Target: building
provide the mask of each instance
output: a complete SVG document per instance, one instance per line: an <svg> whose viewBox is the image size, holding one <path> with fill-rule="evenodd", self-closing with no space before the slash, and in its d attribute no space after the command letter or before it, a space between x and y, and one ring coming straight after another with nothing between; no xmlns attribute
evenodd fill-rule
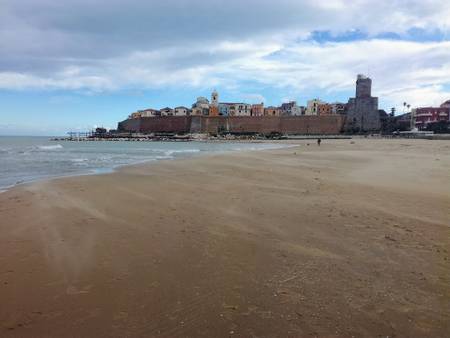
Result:
<svg viewBox="0 0 450 338"><path fill-rule="evenodd" d="M219 116L220 114L219 107L215 105L211 105L209 109L209 116Z"/></svg>
<svg viewBox="0 0 450 338"><path fill-rule="evenodd" d="M205 116L209 115L209 109L210 105L208 99L204 97L198 97L196 103L195 102L192 106L192 110L191 115L198 116Z"/></svg>
<svg viewBox="0 0 450 338"><path fill-rule="evenodd" d="M445 102L439 107L429 107L417 108L413 110L413 114L414 124L416 128L420 129L426 129L429 124L437 123L442 121L447 123L450 122L450 100Z"/></svg>
<svg viewBox="0 0 450 338"><path fill-rule="evenodd" d="M450 100L448 100L446 101L439 106L442 108L449 108L450 110Z"/></svg>
<svg viewBox="0 0 450 338"><path fill-rule="evenodd" d="M360 74L357 76L356 87L356 93L355 98L350 98L347 105L346 131L356 132L379 131L381 127L380 117L378 111L378 98L371 96L372 79Z"/></svg>
<svg viewBox="0 0 450 338"><path fill-rule="evenodd" d="M320 99L316 98L316 99L309 100L307 103L307 106L306 110L305 115L319 115L318 108L319 105L321 104L325 104L325 102L320 100Z"/></svg>
<svg viewBox="0 0 450 338"><path fill-rule="evenodd" d="M229 106L229 116L251 116L251 106L250 104L242 103L231 103Z"/></svg>
<svg viewBox="0 0 450 338"><path fill-rule="evenodd" d="M186 116L190 115L190 111L189 108L182 106L178 106L180 107L175 107L173 111L173 115L176 116Z"/></svg>
<svg viewBox="0 0 450 338"><path fill-rule="evenodd" d="M211 95L211 102L209 108L209 116L218 116L220 115L219 106L219 95L217 91L215 90L214 90Z"/></svg>
<svg viewBox="0 0 450 338"><path fill-rule="evenodd" d="M129 117L131 119L135 119L143 117L150 117L161 116L161 112L159 110L151 109L143 109L145 110L140 110L131 114Z"/></svg>
<svg viewBox="0 0 450 338"><path fill-rule="evenodd" d="M174 114L174 110L168 107L164 107L166 108L161 109L161 116L173 116Z"/></svg>
<svg viewBox="0 0 450 338"><path fill-rule="evenodd" d="M270 106L264 109L264 116L280 116L282 113L281 109L278 107L272 106Z"/></svg>
<svg viewBox="0 0 450 338"><path fill-rule="evenodd" d="M138 112L134 112L130 114L128 118L131 119L136 119L141 117L140 112L139 114L139 110Z"/></svg>
<svg viewBox="0 0 450 338"><path fill-rule="evenodd" d="M259 103L261 104L252 104L251 107L251 116L264 116L264 103Z"/></svg>
<svg viewBox="0 0 450 338"><path fill-rule="evenodd" d="M302 110L300 106L298 106L296 101L291 101L287 103L283 103L280 108L282 112L282 115L289 116L298 116L302 115Z"/></svg>
<svg viewBox="0 0 450 338"><path fill-rule="evenodd" d="M332 106L330 104L326 103L322 103L317 106L317 111L318 115L331 115L332 113Z"/></svg>
<svg viewBox="0 0 450 338"><path fill-rule="evenodd" d="M343 115L346 114L346 106L348 106L344 103L336 102L335 103L331 103L332 110L332 114L339 114Z"/></svg>
<svg viewBox="0 0 450 338"><path fill-rule="evenodd" d="M219 103L219 107L218 105L219 111L219 115L223 116L227 116L229 115L229 111L230 103Z"/></svg>
<svg viewBox="0 0 450 338"><path fill-rule="evenodd" d="M219 105L219 95L217 91L215 90L214 90L211 95L211 106L213 106L218 107Z"/></svg>

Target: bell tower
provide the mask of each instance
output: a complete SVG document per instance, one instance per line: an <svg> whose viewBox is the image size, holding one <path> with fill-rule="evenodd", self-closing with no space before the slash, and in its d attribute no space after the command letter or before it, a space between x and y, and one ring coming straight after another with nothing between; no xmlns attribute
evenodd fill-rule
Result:
<svg viewBox="0 0 450 338"><path fill-rule="evenodd" d="M219 95L217 91L215 90L214 90L211 95L211 106L213 106L218 107L219 103Z"/></svg>

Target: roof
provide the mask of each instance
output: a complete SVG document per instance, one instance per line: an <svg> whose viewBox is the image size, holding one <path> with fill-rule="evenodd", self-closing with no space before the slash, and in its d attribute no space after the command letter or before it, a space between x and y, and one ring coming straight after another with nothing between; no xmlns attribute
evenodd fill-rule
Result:
<svg viewBox="0 0 450 338"><path fill-rule="evenodd" d="M231 102L220 102L219 105L222 105L220 104L225 105L247 105L251 106L251 104L239 102L229 103Z"/></svg>
<svg viewBox="0 0 450 338"><path fill-rule="evenodd" d="M175 109L184 109L188 110L190 109L184 106L179 106L174 108Z"/></svg>

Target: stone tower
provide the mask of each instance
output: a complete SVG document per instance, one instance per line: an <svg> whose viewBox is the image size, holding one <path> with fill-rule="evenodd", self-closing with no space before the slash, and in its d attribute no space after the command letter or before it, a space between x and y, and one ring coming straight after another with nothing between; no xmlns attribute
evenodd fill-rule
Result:
<svg viewBox="0 0 450 338"><path fill-rule="evenodd" d="M357 77L356 86L356 98L367 98L371 97L371 92L372 80L369 78L361 74L360 73Z"/></svg>
<svg viewBox="0 0 450 338"><path fill-rule="evenodd" d="M214 90L211 95L211 106L213 106L218 107L219 103L219 95L217 91L215 90Z"/></svg>
<svg viewBox="0 0 450 338"><path fill-rule="evenodd" d="M361 74L357 76L356 87L356 98L350 98L347 105L347 114L345 128L349 132L376 132L380 130L381 126L380 118L378 110L378 97L371 97L371 90L372 80Z"/></svg>

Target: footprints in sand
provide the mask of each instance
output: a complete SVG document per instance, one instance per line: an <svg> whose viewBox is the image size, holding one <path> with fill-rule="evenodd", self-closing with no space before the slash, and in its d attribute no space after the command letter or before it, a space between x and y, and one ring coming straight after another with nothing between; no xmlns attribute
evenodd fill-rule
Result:
<svg viewBox="0 0 450 338"><path fill-rule="evenodd" d="M43 317L44 313L40 311L33 311L25 315L20 318L11 318L1 323L1 326L4 330L9 331L13 331L18 329L30 327L35 321ZM1 332L0 335L1 337Z"/></svg>

